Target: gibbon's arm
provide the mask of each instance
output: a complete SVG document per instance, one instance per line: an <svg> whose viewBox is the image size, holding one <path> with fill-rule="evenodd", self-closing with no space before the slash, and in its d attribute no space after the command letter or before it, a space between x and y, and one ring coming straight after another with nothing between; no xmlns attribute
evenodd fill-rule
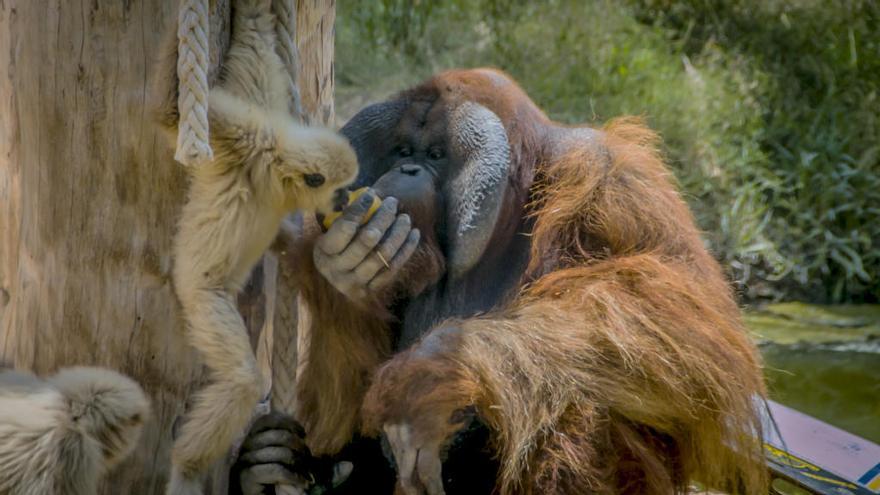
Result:
<svg viewBox="0 0 880 495"><path fill-rule="evenodd" d="M232 37L219 76L211 91L242 100L264 110L285 112L288 107L289 94L286 69L275 50L274 30L273 21L267 6L262 8L259 1L244 0L235 4L246 11L234 16ZM177 74L178 42L176 29L168 29L160 46L159 54L153 66L154 75L151 82L150 94L152 113L155 119L174 141L179 121L178 94L179 79Z"/></svg>
<svg viewBox="0 0 880 495"><path fill-rule="evenodd" d="M234 7L243 11L234 15L230 45L224 59L217 87L223 91L267 111L287 113L289 102L289 76L283 62L276 51L275 20L271 14L270 1L264 0L239 0Z"/></svg>

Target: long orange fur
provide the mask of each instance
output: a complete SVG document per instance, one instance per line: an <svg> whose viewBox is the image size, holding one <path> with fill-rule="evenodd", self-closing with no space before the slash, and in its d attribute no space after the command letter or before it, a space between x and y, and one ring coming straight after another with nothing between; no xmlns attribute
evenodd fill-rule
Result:
<svg viewBox="0 0 880 495"><path fill-rule="evenodd" d="M314 314L321 315L314 325L300 386L301 412L310 445L323 454L338 451L363 422L363 434L377 434L385 423L415 418L415 430L445 438L459 426L450 420L458 410L472 405L491 428L502 468L498 480L499 493L683 493L692 480L735 493L762 493L767 481L761 458L760 424L753 400L765 394L759 358L742 325L736 303L717 263L704 247L693 220L657 150L658 137L636 119L616 119L596 134L600 139L579 141L553 152L551 129L563 129L545 118L514 83L499 91L496 71L446 72L428 84L463 86L467 95L494 110L508 127L518 184L525 182L534 221L530 264L520 294L509 304L489 314L441 325L462 330L433 332L440 352L418 353L418 345L389 359L388 328L381 317L343 304L316 275L305 281L307 300Z"/></svg>

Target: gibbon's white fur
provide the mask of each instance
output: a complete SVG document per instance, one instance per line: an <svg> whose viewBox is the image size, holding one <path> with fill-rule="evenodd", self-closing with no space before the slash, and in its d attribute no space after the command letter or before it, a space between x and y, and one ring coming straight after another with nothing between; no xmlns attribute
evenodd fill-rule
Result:
<svg viewBox="0 0 880 495"><path fill-rule="evenodd" d="M275 50L274 18L270 12L270 0L240 0L234 3L231 41L218 84L209 93L209 126L214 158L210 163L189 168L191 180L188 198L181 215L174 244L174 286L188 326L188 341L200 352L211 373L211 383L196 394L173 450L169 495L200 494L202 476L245 429L264 390L243 321L234 298L248 278L252 268L277 235L283 216L296 209L315 210L326 214L333 211L334 203L344 202L344 189L357 175L357 157L345 138L331 130L303 127L288 114L290 96L286 70ZM159 82L163 100L158 117L173 135L178 122L174 44L169 42L169 56Z"/></svg>
<svg viewBox="0 0 880 495"><path fill-rule="evenodd" d="M99 479L129 454L137 442L149 413L149 401L139 385L131 379L111 370L87 367L75 367L62 370L45 381L29 373L8 370L0 372L0 493L7 495L95 495Z"/></svg>

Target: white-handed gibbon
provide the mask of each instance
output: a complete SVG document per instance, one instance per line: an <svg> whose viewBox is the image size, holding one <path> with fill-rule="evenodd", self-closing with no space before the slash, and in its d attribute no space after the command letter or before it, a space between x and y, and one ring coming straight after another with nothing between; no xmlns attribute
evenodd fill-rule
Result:
<svg viewBox="0 0 880 495"><path fill-rule="evenodd" d="M357 159L346 139L332 130L300 126L288 112L290 98L287 72L276 50L275 20L270 11L271 0L240 0L233 3L232 36L218 83L210 90L208 115L213 159L205 164L189 167L191 178L188 198L181 215L174 244L174 285L188 328L188 341L198 350L211 372L211 383L197 393L173 449L171 478L167 493L176 495L201 493L202 475L226 452L251 419L255 407L265 391L241 316L236 307L236 296L248 278L252 268L277 235L283 217L292 211L302 209L328 214L346 203L346 187L357 175ZM159 118L164 127L174 133L178 124L176 54L173 37L168 46L169 55L159 76L160 107Z"/></svg>
<svg viewBox="0 0 880 495"><path fill-rule="evenodd" d="M56 375L44 380L26 372L7 370L0 372L0 493L7 495L95 495L99 478L129 454L139 439L144 424L149 415L149 401L139 385L131 379L109 369L86 367L74 367L60 370Z"/></svg>

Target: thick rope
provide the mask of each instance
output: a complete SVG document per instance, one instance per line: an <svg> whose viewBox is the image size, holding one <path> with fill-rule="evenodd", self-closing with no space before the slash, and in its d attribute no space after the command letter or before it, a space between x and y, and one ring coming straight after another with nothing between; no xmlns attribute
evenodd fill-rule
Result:
<svg viewBox="0 0 880 495"><path fill-rule="evenodd" d="M298 88L299 56L296 41L296 0L272 0L272 11L276 18L276 50L287 70L289 77L289 110L294 117L302 120L306 118L303 112L300 93Z"/></svg>
<svg viewBox="0 0 880 495"><path fill-rule="evenodd" d="M299 334L297 326L304 315L297 312L296 288L288 264L281 260L278 264L276 287L276 302L273 313L266 318L273 318L271 348L271 396L274 409L290 414L295 412L296 393L296 381L298 362L298 338ZM272 0L272 11L275 16L276 50L288 72L289 112L295 118L302 121L309 121L303 111L298 84L299 56L296 41L296 0ZM290 486L279 484L275 487L277 495L294 495L301 492Z"/></svg>
<svg viewBox="0 0 880 495"><path fill-rule="evenodd" d="M208 0L181 0L178 22L178 57L177 70L179 81L178 105L180 117L175 159L185 165L199 165L214 158L209 139L208 108L208 80L209 48L208 44L209 24Z"/></svg>
<svg viewBox="0 0 880 495"><path fill-rule="evenodd" d="M272 360L271 378L272 388L271 392L273 407L278 410L290 414L295 413L296 401L296 381L298 362L298 326L308 322L302 321L309 316L302 311L298 311L298 291L291 272L296 269L289 261L282 259L279 262L278 278L276 282L276 302L273 318Z"/></svg>

